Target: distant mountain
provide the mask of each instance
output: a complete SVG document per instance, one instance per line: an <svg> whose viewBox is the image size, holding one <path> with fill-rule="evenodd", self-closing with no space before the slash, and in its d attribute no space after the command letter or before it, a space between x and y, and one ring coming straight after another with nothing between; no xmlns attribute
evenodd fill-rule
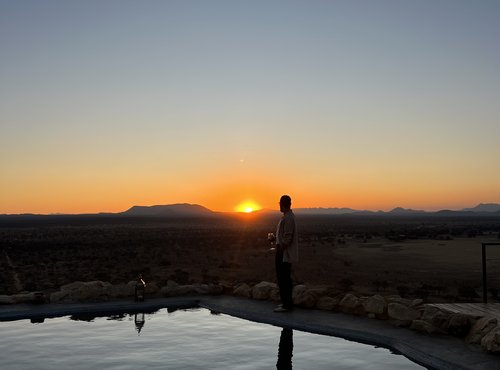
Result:
<svg viewBox="0 0 500 370"><path fill-rule="evenodd" d="M427 213L425 211L421 210L406 209L401 207L397 207L388 212L389 214L398 215L408 215L423 214Z"/></svg>
<svg viewBox="0 0 500 370"><path fill-rule="evenodd" d="M360 212L350 208L328 208L318 207L316 208L295 208L293 209L295 213L300 214L309 214L326 215L351 214L356 212Z"/></svg>
<svg viewBox="0 0 500 370"><path fill-rule="evenodd" d="M489 203L487 204L480 204L475 207L458 210L450 210L446 209L437 211L429 211L409 209L398 207L386 212L378 210L380 211L357 210L349 208L298 208L293 210L298 214L309 215L374 215L381 216L385 215L390 216L417 216L419 215L440 216L495 216L500 215L500 204Z"/></svg>
<svg viewBox="0 0 500 370"><path fill-rule="evenodd" d="M186 217L203 217L215 215L215 213L207 208L196 204L191 204L184 203L180 204L165 205L143 206L134 206L127 210L118 214L118 215L131 216L160 216L167 217L165 216Z"/></svg>
<svg viewBox="0 0 500 370"><path fill-rule="evenodd" d="M358 210L353 209L349 208L324 208L321 207L317 208L300 208L294 209L294 212L298 214L311 215L343 215L347 214L354 215L411 215L426 214L426 212L421 210L406 209L401 207L397 207L387 212L382 211Z"/></svg>
<svg viewBox="0 0 500 370"><path fill-rule="evenodd" d="M472 208L466 208L461 211L468 212L482 212L480 213L486 212L490 213L495 212L499 212L500 210L500 204L492 203L482 203Z"/></svg>
<svg viewBox="0 0 500 370"><path fill-rule="evenodd" d="M447 209L436 211L428 211L410 209L406 209L401 207L397 207L389 211L383 211L357 210L350 208L325 208L321 207L311 208L293 208L294 212L299 215L343 215L366 216L441 216L460 217L465 216L496 217L500 216L500 204L492 203L481 203L474 207L460 210L451 210ZM68 217L83 216L87 217L94 216L102 217L125 216L140 216L179 217L206 217L236 214L233 212L215 212L203 206L197 204L179 203L179 204L145 206L134 206L123 212L115 213L104 212L92 214L52 214L48 215L38 214L0 214L1 217ZM263 209L252 213L256 215L272 215L280 212L277 210Z"/></svg>

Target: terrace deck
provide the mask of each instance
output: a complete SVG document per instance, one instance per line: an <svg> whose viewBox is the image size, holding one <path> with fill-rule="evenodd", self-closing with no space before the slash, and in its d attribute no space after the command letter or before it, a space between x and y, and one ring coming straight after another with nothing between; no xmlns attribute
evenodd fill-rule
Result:
<svg viewBox="0 0 500 370"><path fill-rule="evenodd" d="M469 316L480 317L492 317L497 318L500 322L500 303L451 303L447 304L428 304L428 306L432 306L438 308L443 311L447 311L451 313L459 313L464 314Z"/></svg>

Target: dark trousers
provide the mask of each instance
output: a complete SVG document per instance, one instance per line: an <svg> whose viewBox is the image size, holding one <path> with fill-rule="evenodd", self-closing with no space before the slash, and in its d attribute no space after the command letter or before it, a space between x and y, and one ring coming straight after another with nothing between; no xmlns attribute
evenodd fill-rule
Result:
<svg viewBox="0 0 500 370"><path fill-rule="evenodd" d="M275 265L278 284L280 292L281 301L284 308L290 309L293 307L292 290L293 289L291 275L291 263L283 262L283 253L278 246L277 250L276 248Z"/></svg>

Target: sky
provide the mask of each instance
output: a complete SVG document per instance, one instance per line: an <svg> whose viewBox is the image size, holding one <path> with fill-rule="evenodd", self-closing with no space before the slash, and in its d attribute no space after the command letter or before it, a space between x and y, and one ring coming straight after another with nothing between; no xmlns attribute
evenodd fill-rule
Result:
<svg viewBox="0 0 500 370"><path fill-rule="evenodd" d="M484 202L500 202L500 1L421 0L417 1L357 0L335 1L304 0L118 1L38 1L0 0L0 213L67 213L120 212L134 205L197 203L217 211L231 211L244 202L255 202L255 207L277 209L280 195L290 194L293 207L349 207L358 209L387 210L397 207L431 210L465 208Z"/></svg>

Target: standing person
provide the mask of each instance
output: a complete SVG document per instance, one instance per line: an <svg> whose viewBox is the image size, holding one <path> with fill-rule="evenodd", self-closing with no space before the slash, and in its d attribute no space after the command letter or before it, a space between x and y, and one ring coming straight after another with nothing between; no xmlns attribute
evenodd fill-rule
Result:
<svg viewBox="0 0 500 370"><path fill-rule="evenodd" d="M276 237L271 236L270 240L276 242L275 266L280 294L282 304L273 310L276 312L287 312L293 309L292 288L293 290L291 274L292 263L298 262L298 237L294 213L291 211L291 198L287 195L283 195L280 199L280 211L283 215L277 227Z"/></svg>

